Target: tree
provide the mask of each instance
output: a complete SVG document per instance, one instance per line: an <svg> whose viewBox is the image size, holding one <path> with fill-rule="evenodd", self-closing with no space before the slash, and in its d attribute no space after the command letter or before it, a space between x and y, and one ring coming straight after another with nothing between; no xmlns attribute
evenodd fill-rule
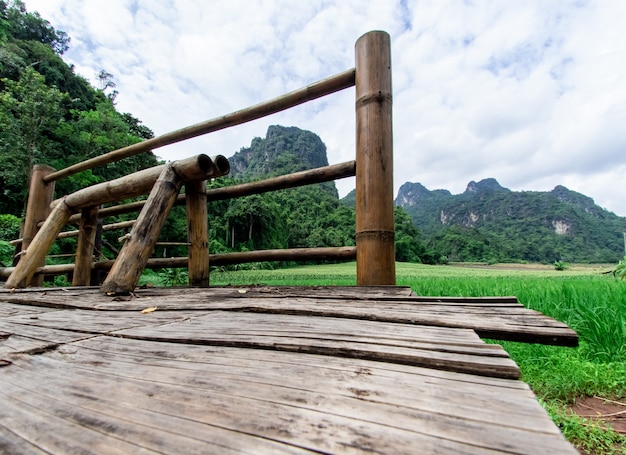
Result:
<svg viewBox="0 0 626 455"><path fill-rule="evenodd" d="M422 262L421 258L424 254L426 249L421 241L421 234L418 229L414 226L409 214L401 207L397 206L394 208L395 226L395 244L396 260L402 262Z"/></svg>
<svg viewBox="0 0 626 455"><path fill-rule="evenodd" d="M16 202L25 200L26 185L32 164L47 162L47 157L54 154L53 150L57 147L53 139L54 130L63 122L63 103L68 100L67 96L54 87L47 87L43 76L32 68L28 68L22 74L18 82L2 78L5 88L0 94L0 155L3 165L0 169L0 188L6 197L0 204L2 211L14 212Z"/></svg>
<svg viewBox="0 0 626 455"><path fill-rule="evenodd" d="M98 79L101 91L106 94L107 98L108 97L113 103L119 92L114 88L118 85L114 81L114 75L102 69L98 74ZM110 93L106 93L108 89L113 89Z"/></svg>
<svg viewBox="0 0 626 455"><path fill-rule="evenodd" d="M31 40L40 42L50 47L56 53L61 55L69 49L69 45L70 39L65 32L55 30L48 21L44 19L36 12L32 13L28 13L24 2L20 0L13 0L9 5L6 1L1 1L2 4L0 10L7 21L9 32L15 39L24 40Z"/></svg>

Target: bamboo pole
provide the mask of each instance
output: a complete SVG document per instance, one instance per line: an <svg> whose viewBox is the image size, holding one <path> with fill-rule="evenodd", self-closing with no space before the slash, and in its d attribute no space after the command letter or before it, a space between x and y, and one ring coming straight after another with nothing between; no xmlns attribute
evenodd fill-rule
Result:
<svg viewBox="0 0 626 455"><path fill-rule="evenodd" d="M264 250L210 255L211 265L215 266L219 266L253 262L306 261L339 260L354 260L356 257L356 247L321 247L317 248L302 248L286 249Z"/></svg>
<svg viewBox="0 0 626 455"><path fill-rule="evenodd" d="M14 269L12 274L8 277L4 287L9 289L27 287L31 283L36 271L45 261L45 257L60 231L66 223L72 211L64 203L60 203L54 208L37 234L34 238L25 254Z"/></svg>
<svg viewBox="0 0 626 455"><path fill-rule="evenodd" d="M210 254L210 265L215 266L221 266L252 262L307 261L336 260L354 260L356 256L356 247L345 247L304 248L290 249L266 250L218 254ZM176 257L172 258L150 258L145 267L154 269L163 268L185 268L188 264L188 257ZM54 275L70 273L74 272L74 264L63 264L46 266L37 269L37 274L45 274ZM111 260L95 262L92 267L97 271L106 271L111 269L115 261ZM14 271L14 267L0 268L0 278L6 278Z"/></svg>
<svg viewBox="0 0 626 455"><path fill-rule="evenodd" d="M43 179L55 171L55 169L46 165L34 165L31 171L27 205L22 235L21 250L26 251L37 233L39 229L38 223L45 221L50 212L50 206L54 193L54 182L50 183L45 183ZM43 283L43 276L37 276L32 284L40 287ZM39 266L45 265L45 258L44 258Z"/></svg>
<svg viewBox="0 0 626 455"><path fill-rule="evenodd" d="M377 31L364 34L355 45L356 66L356 192L357 285L395 285L395 238L393 188L392 96L390 38L386 32Z"/></svg>
<svg viewBox="0 0 626 455"><path fill-rule="evenodd" d="M210 254L210 262L211 266L222 266L254 262L274 262L338 260L354 260L356 257L356 247L351 246L347 247L329 247L284 249L262 250L243 252L216 254ZM175 257L173 258L150 258L147 263L146 267L151 268L183 268L187 267L188 261L188 257ZM113 265L113 261L103 261L94 264L94 268L105 270ZM66 274L67 270L63 269Z"/></svg>
<svg viewBox="0 0 626 455"><path fill-rule="evenodd" d="M206 181L194 181L185 184L186 204L189 248L188 249L188 267L189 285L196 287L209 287L209 258L208 235L208 223L206 189Z"/></svg>
<svg viewBox="0 0 626 455"><path fill-rule="evenodd" d="M69 195L65 199L65 204L73 210L79 210L85 207L103 204L139 196L150 192L156 181L163 170L168 164L147 169L113 180L90 186ZM230 169L227 158L220 155L212 158L203 154L171 163L174 171L182 180L187 181L216 177L227 174ZM57 199L53 204L59 203Z"/></svg>
<svg viewBox="0 0 626 455"><path fill-rule="evenodd" d="M132 227L136 220L131 220L129 221L120 222L102 226L102 231L107 231L121 229L129 227ZM57 239L61 239L75 237L79 235L80 230L74 230L70 231L63 231L58 234ZM9 242L11 245L15 245L21 243L23 239L20 238ZM80 223L81 217L80 213L73 219ZM76 215L72 215L68 221L68 224L72 222L72 218ZM143 203L141 206L143 207Z"/></svg>
<svg viewBox="0 0 626 455"><path fill-rule="evenodd" d="M90 285L91 279L92 264L94 259L94 247L95 243L98 219L98 206L82 208L80 221L75 263L76 265L72 280L72 286L86 286Z"/></svg>
<svg viewBox="0 0 626 455"><path fill-rule="evenodd" d="M125 214L132 213L136 213L140 211L145 204L145 200L123 204L115 205L107 207L101 208L99 212L100 216L103 218ZM80 214L75 214L70 217L69 223L77 223L80 219Z"/></svg>
<svg viewBox="0 0 626 455"><path fill-rule="evenodd" d="M339 91L354 85L355 77L355 70L351 69L343 72L281 96L238 111L168 133L79 163L44 177L44 182L51 182L90 169L158 148L229 127L245 123Z"/></svg>
<svg viewBox="0 0 626 455"><path fill-rule="evenodd" d="M133 291L157 241L159 233L165 222L183 183L183 181L176 172L171 162L163 169L150 194L143 209L140 213L127 241L122 248L109 274L101 286L101 291L108 294L128 293Z"/></svg>
<svg viewBox="0 0 626 455"><path fill-rule="evenodd" d="M207 191L207 200L212 201L236 198L253 194L257 194L318 183L354 176L356 167L355 160L338 164L299 172L248 183L219 188L211 189Z"/></svg>
<svg viewBox="0 0 626 455"><path fill-rule="evenodd" d="M136 220L130 220L101 226L103 231L108 231L127 228L128 227L132 227ZM57 239L76 237L79 235L79 230L73 230L71 231L64 231L59 233ZM125 205L133 205L133 209L125 213L138 212L145 205L145 201L138 201L141 203L130 203ZM81 217L81 213L78 213L71 216L68 220L68 224L76 223L80 223ZM22 244L23 238L18 239L8 242L12 245ZM98 216L103 216L102 211L107 209L101 209ZM43 222L39 223L39 227L43 226ZM121 206L110 207L112 208L123 207ZM114 216L105 214L104 216ZM59 203L56 200L54 204Z"/></svg>
<svg viewBox="0 0 626 455"><path fill-rule="evenodd" d="M103 229L103 220L101 216L98 216L96 223L96 231L94 243L94 260L99 261L103 256L102 251L103 237L102 239ZM92 267L89 285L94 286L98 285L104 278L101 272L95 270L94 271Z"/></svg>

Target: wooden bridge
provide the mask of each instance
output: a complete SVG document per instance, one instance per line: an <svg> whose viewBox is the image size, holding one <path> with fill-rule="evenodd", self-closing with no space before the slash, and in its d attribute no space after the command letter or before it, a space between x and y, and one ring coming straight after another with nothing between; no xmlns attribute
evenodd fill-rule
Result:
<svg viewBox="0 0 626 455"><path fill-rule="evenodd" d="M140 453L323 453L576 454L520 378L519 369L500 346L483 342L480 337L576 347L577 335L564 324L525 308L513 297L416 297L409 288L395 286L391 105L391 67L389 35L371 31L356 42L356 68L265 103L130 146L59 171L41 165L33 171L23 237L15 242L23 251L18 265L0 270L7 281L0 294L0 453ZM357 160L264 181L207 191L205 180L229 172L226 158L201 155L86 188L53 201L55 181L80 171L263 116L354 85L356 89ZM332 180L353 175L357 178L356 247L306 249L209 255L206 201ZM209 287L209 265L265 260L355 259L358 287ZM189 256L164 260L149 257L169 209L179 202L187 206ZM140 211L116 260L98 260L93 247L98 217ZM191 288L136 288L144 267L188 267ZM47 267L45 256L67 222L78 224L76 263ZM72 273L72 288L39 288L45 274ZM110 271L103 283L89 287L94 271ZM127 203L123 200L149 193L147 200Z"/></svg>
<svg viewBox="0 0 626 455"><path fill-rule="evenodd" d="M311 453L576 454L519 377L519 369L499 345L483 343L478 334L494 338L574 346L577 335L563 324L526 309L513 298L430 298L414 296L407 287L288 288L282 287L214 288L139 289L127 297L104 297L97 288L35 289L0 293L0 383L0 453Z"/></svg>

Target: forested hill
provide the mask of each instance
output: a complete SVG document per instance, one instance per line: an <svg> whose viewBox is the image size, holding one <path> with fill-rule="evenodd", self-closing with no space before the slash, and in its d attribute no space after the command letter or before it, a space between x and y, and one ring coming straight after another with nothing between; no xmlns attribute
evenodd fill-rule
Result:
<svg viewBox="0 0 626 455"><path fill-rule="evenodd" d="M492 177L478 182L470 181L465 192L455 195L446 190L429 190L419 183L405 183L400 187L395 204L404 208L410 215L414 223L422 232L431 248L453 260L484 260L488 261L519 260L549 262L560 260L571 262L615 262L624 255L623 233L626 229L626 219L595 205L593 199L559 185L547 192L532 191L516 192L503 187Z"/></svg>
<svg viewBox="0 0 626 455"><path fill-rule="evenodd" d="M8 1L0 0L0 163L0 194L0 214L21 215L24 208L29 172L33 164L45 164L60 169L84 160L153 137L153 132L130 114L118 112L115 107L115 85L112 75L103 70L99 76L99 88L92 87L86 79L74 73L74 69L63 61L62 54L70 47L70 39L64 32L56 30L37 13L28 12L23 2L18 0ZM117 177L157 163L156 157L150 152L92 171L87 171L56 183L57 194L66 194L88 184Z"/></svg>
<svg viewBox="0 0 626 455"><path fill-rule="evenodd" d="M302 170L326 166L328 165L326 147L320 138L314 133L295 127L289 127L274 125L269 127L264 139L257 137L252 140L250 147L244 147L229 159L231 166L231 175L235 177L252 178L263 176L281 175Z"/></svg>

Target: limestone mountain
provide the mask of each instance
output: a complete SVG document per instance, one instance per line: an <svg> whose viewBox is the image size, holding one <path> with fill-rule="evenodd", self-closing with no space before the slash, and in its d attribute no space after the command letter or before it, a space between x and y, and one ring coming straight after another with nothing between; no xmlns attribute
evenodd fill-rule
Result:
<svg viewBox="0 0 626 455"><path fill-rule="evenodd" d="M294 127L289 127L273 125L268 127L265 138L255 137L249 147L243 147L229 159L231 166L231 173L232 177L251 178L262 176L280 175L328 165L327 152L326 147L319 136L309 131Z"/></svg>
<svg viewBox="0 0 626 455"><path fill-rule="evenodd" d="M531 191L512 191L503 187L492 177L478 182L471 181L463 193L455 195L446 190L429 190L419 183L406 183L400 187L395 203L405 209L410 215L414 223L422 232L431 248L452 260L521 260L547 262L558 260L581 262L614 262L624 255L623 233L626 229L626 218L618 216L596 205L593 199L559 185L549 192Z"/></svg>

